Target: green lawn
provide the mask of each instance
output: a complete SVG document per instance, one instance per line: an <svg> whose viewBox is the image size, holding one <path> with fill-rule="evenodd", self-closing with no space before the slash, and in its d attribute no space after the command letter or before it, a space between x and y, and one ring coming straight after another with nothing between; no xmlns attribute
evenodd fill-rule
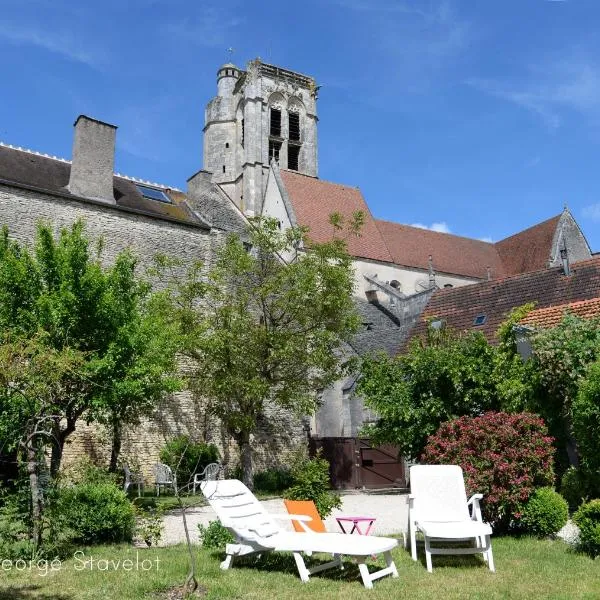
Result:
<svg viewBox="0 0 600 600"><path fill-rule="evenodd" d="M395 553L400 579L386 578L375 582L373 591L365 590L360 582L356 565L349 560L344 571L332 570L316 575L305 585L299 581L291 555L271 554L257 560L250 558L240 561L232 570L224 572L219 569L220 556L205 550L198 550L198 567L201 584L207 589L206 598L265 600L269 598L287 600L335 598L346 600L359 597L378 599L399 598L422 599L482 599L531 598L600 599L600 562L572 552L562 541L540 541L529 539L496 538L493 543L497 573L490 573L478 557L434 557L434 573L428 574L422 562L413 563L408 553L400 547ZM85 551L85 559L132 560L129 571L122 570L99 571L97 561L93 570L85 568L81 558L64 562L61 569L43 576L43 571L20 572L3 570L0 561L0 600L71 600L88 599L125 600L162 598L158 592L183 582L186 572L186 549L182 546L170 548L137 550L127 546L97 547Z"/></svg>

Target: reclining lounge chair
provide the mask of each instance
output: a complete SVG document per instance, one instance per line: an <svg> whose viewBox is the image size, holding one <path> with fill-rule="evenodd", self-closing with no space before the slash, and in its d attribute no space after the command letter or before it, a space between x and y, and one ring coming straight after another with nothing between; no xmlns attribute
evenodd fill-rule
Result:
<svg viewBox="0 0 600 600"><path fill-rule="evenodd" d="M490 538L492 531L491 526L483 521L479 501L483 496L476 493L467 501L462 469L456 465L419 465L410 467L409 525L412 559L417 561L416 532L420 531L424 535L427 570L432 573L432 554L465 554L482 553L491 571L495 571ZM466 541L473 541L473 547L432 547L430 542Z"/></svg>
<svg viewBox="0 0 600 600"><path fill-rule="evenodd" d="M226 545L227 558L221 563L221 569L228 569L232 564L235 556L240 556L271 551L284 551L293 553L301 580L307 583L310 575L334 567L343 568L342 555L356 557L362 579L365 588L373 588L373 581L388 575L398 578L398 573L390 552L398 543L396 539L370 536L355 536L338 533L290 532L282 530L275 522L275 518L299 521L311 521L309 516L284 514L278 515L268 515L263 506L240 480L219 480L201 482L201 489L208 502L215 511L223 526L230 530L236 538L236 543ZM333 555L333 560L308 569L305 564L303 554L326 553ZM384 553L386 567L370 574L365 561L368 555Z"/></svg>

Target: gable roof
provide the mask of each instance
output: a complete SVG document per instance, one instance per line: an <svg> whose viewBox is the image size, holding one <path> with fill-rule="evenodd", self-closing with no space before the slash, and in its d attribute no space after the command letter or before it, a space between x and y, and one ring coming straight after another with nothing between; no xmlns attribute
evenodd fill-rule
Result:
<svg viewBox="0 0 600 600"><path fill-rule="evenodd" d="M72 198L76 200L82 200L79 196L71 194L67 188L69 182L71 165L70 161L0 144L0 180L7 184L13 184ZM167 187L135 180L117 174L113 175L113 188L117 207L129 209L143 214L207 228L209 226L184 202L176 202L178 194ZM159 189L172 199L173 203L162 202L145 198L136 187L136 183Z"/></svg>
<svg viewBox="0 0 600 600"><path fill-rule="evenodd" d="M316 242L322 243L332 239L333 229L328 220L330 214L337 212L350 220L355 211L362 211L366 220L359 236L353 236L348 239L348 251L352 256L386 262L393 262L391 254L359 189L325 181L316 178L280 168L280 175L284 184L298 224L310 228L309 237Z"/></svg>
<svg viewBox="0 0 600 600"><path fill-rule="evenodd" d="M411 338L426 333L427 321L435 318L444 320L448 326L458 331L481 330L489 341L495 342L495 334L499 326L507 317L511 309L533 301L539 309L600 297L600 256L596 256L591 259L572 264L571 275L565 276L562 267L548 268L498 280L487 281L450 289L437 290L432 296L419 321L411 333ZM474 325L474 320L479 315L485 315L485 322L479 326Z"/></svg>
<svg viewBox="0 0 600 600"><path fill-rule="evenodd" d="M495 244L506 275L513 275L542 269L547 267L551 257L554 237L561 215L558 215L509 237Z"/></svg>
<svg viewBox="0 0 600 600"><path fill-rule="evenodd" d="M559 324L566 312L585 319L600 318L600 297L591 299L568 303L556 306L552 306L531 311L519 322L522 324L542 328L550 328Z"/></svg>
<svg viewBox="0 0 600 600"><path fill-rule="evenodd" d="M504 271L498 254L494 244L478 240L445 233L438 232L382 220L375 221L389 249L396 264L421 269L428 269L428 257L432 256L434 271L483 279L487 278L487 269L490 268L492 279L503 275Z"/></svg>
<svg viewBox="0 0 600 600"><path fill-rule="evenodd" d="M318 179L314 177L279 168L275 164L272 168L277 180L283 184L282 195L291 220L310 228L310 235L315 241L323 242L331 239L333 230L327 218L332 212L337 212L350 219L353 212L361 210L365 216L365 223L359 237L348 239L348 251L354 257L393 263L399 266L427 270L429 266L428 258L431 254L435 272L483 280L489 276L493 279L539 270L547 267L552 257L554 240L561 218L560 214L496 243L459 236L373 218L359 189Z"/></svg>

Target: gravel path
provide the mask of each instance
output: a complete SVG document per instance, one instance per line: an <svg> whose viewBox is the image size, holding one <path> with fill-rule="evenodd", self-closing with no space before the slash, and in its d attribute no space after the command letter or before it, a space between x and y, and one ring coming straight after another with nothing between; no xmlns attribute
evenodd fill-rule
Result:
<svg viewBox="0 0 600 600"><path fill-rule="evenodd" d="M408 511L407 502L408 496L403 494L378 494L352 493L342 495L342 507L338 510L334 510L333 514L325 519L326 529L331 532L340 531L335 519L335 515L375 516L376 520L371 531L372 535L381 535L398 534L406 529ZM178 511L164 516L164 530L160 545L170 545L185 542L185 537L181 515ZM194 543L198 543L198 524L206 525L217 518L210 506L191 508L186 511L190 534ZM268 513L287 513L282 498L262 501ZM290 522L281 521L282 527L293 530Z"/></svg>

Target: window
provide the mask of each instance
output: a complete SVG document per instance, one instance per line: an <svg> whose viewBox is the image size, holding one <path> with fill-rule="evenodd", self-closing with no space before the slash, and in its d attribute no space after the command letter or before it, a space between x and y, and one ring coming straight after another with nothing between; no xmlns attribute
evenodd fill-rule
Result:
<svg viewBox="0 0 600 600"><path fill-rule="evenodd" d="M453 288L453 284L449 283L445 283L447 284L444 284L444 288Z"/></svg>
<svg viewBox="0 0 600 600"><path fill-rule="evenodd" d="M274 159L274 160L278 162L279 161L279 157L281 146L281 142L270 140L269 143L269 162Z"/></svg>
<svg viewBox="0 0 600 600"><path fill-rule="evenodd" d="M486 315L482 314L480 314L475 317L473 324L476 326L480 326L486 323Z"/></svg>
<svg viewBox="0 0 600 600"><path fill-rule="evenodd" d="M288 145L288 169L298 171L299 167L299 155L300 147L298 146Z"/></svg>
<svg viewBox="0 0 600 600"><path fill-rule="evenodd" d="M171 203L170 198L162 190L150 187L144 185L136 184L136 187L140 194L145 198L162 202L167 203Z"/></svg>
<svg viewBox="0 0 600 600"><path fill-rule="evenodd" d="M227 141L225 144L225 148L229 149L227 148L229 148L229 144Z"/></svg>
<svg viewBox="0 0 600 600"><path fill-rule="evenodd" d="M394 279L389 282L389 285L394 288L400 291L401 285L399 281Z"/></svg>
<svg viewBox="0 0 600 600"><path fill-rule="evenodd" d="M270 115L270 135L272 136L281 137L281 111L278 109L272 107Z"/></svg>
<svg viewBox="0 0 600 600"><path fill-rule="evenodd" d="M289 125L289 139L293 141L300 141L300 117L299 113L294 112L290 112L288 117Z"/></svg>
<svg viewBox="0 0 600 600"><path fill-rule="evenodd" d="M222 172L225 173L226 173L226 167L224 164L222 167Z"/></svg>
<svg viewBox="0 0 600 600"><path fill-rule="evenodd" d="M241 146L244 147L244 143L245 131L244 127L245 123L245 121L243 118L241 121Z"/></svg>

